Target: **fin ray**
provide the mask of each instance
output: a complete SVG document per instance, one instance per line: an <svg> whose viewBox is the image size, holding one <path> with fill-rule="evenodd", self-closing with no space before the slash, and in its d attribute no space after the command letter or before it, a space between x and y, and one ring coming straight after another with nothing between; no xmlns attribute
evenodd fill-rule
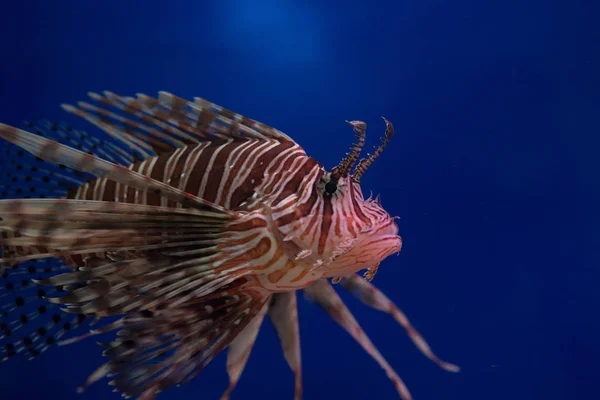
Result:
<svg viewBox="0 0 600 400"><path fill-rule="evenodd" d="M54 141L45 139L28 132L0 123L0 137L32 153L37 156L50 162L64 164L76 170L90 173L98 177L102 177L140 190L153 192L187 206L203 209L209 209L227 212L224 208L162 182L156 180L91 154L87 154Z"/></svg>
<svg viewBox="0 0 600 400"><path fill-rule="evenodd" d="M384 312L392 316L404 329L417 348L427 357L444 370L452 372L459 372L461 368L456 365L442 360L434 354L430 347L423 337L412 325L404 313L399 308L371 283L366 281L354 273L353 275L343 278L342 285L346 289L365 304L371 307Z"/></svg>
<svg viewBox="0 0 600 400"><path fill-rule="evenodd" d="M77 107L70 105L63 105L64 110L85 119L128 147L143 159L149 156L184 147L189 144L209 141L234 139L241 140L255 139L266 140L273 139L282 142L295 142L287 135L269 126L236 113L197 97L193 103L167 92L159 92L158 99L139 93L136 98L124 97L105 90L102 94L89 93L90 98L100 105L80 101ZM110 106L126 115L122 116L108 109Z"/></svg>
<svg viewBox="0 0 600 400"><path fill-rule="evenodd" d="M238 382L247 362L259 331L269 306L268 300L260 311L248 324L232 342L229 346L227 354L227 370L229 377L229 384L222 396L220 400L229 400L231 394Z"/></svg>
<svg viewBox="0 0 600 400"><path fill-rule="evenodd" d="M300 347L300 342L298 318L297 301L296 291L292 291L274 295L271 306L269 310L269 316L276 330L286 361L294 373L295 381L295 389L294 400L300 400L302 397L302 373Z"/></svg>
<svg viewBox="0 0 600 400"><path fill-rule="evenodd" d="M412 397L403 381L376 348L331 285L327 280L322 278L303 290L320 306L361 345L366 352L383 368L387 375L394 385L402 400L411 400Z"/></svg>

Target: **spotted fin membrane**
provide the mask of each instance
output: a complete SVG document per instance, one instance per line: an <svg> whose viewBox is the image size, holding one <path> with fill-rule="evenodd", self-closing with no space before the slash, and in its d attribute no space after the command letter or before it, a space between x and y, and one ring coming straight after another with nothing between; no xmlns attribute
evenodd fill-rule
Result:
<svg viewBox="0 0 600 400"><path fill-rule="evenodd" d="M31 280L42 280L73 270L64 261L57 259L42 259L24 262L18 265L0 266L0 363L18 355L33 359L55 344L68 338L68 333L92 322L89 316L67 312L46 299L68 294L82 286L78 284L50 287L38 286ZM95 177L90 174L79 172L62 165L56 165L44 161L6 141L0 141L0 199L31 198L63 198L82 184ZM45 120L33 120L22 123L23 129L89 153L97 154L110 161L124 165L131 164L138 155L130 149L123 149L121 145L110 138L102 140L70 127L63 123L55 123ZM23 249L0 246L0 259L3 252L19 251ZM10 232L0 232L0 241L6 239Z"/></svg>

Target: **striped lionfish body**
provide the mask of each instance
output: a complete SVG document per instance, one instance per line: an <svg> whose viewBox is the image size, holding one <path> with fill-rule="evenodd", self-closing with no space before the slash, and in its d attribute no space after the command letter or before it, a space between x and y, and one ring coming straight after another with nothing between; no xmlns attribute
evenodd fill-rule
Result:
<svg viewBox="0 0 600 400"><path fill-rule="evenodd" d="M437 358L403 313L370 283L381 261L401 249L396 222L381 206L378 199L363 198L359 179L385 148L394 130L386 119L386 137L371 156L357 160L365 140L365 123L351 121L357 140L345 159L328 172L293 140L280 131L201 99L189 102L162 91L157 98L140 95L133 99L108 92L90 95L96 104L80 102L77 107L65 105L64 109L91 122L109 135L105 140L46 121L31 122L24 130L0 124L0 137L6 141L4 163L7 181L0 202L0 229L6 294L14 299L2 309L0 360L22 353L35 358L73 326L117 316L107 323L65 343L116 330L118 338L103 345L109 361L93 373L80 389L108 375L124 396L151 399L166 388L187 382L200 372L220 351L228 347L227 366L231 384L221 399L228 399L241 374L263 320L268 313L277 331L285 357L296 376L295 400L301 398L300 346L295 292L302 289L354 337L385 370L403 399L411 398L407 388L369 340L326 278L332 278L367 304L394 316L421 351L444 369L457 372L458 368ZM364 279L355 274L367 268Z"/></svg>

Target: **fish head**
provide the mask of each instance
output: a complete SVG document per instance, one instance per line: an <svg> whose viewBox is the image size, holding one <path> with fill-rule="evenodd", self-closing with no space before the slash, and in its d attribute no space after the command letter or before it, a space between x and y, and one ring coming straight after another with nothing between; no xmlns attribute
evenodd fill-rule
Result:
<svg viewBox="0 0 600 400"><path fill-rule="evenodd" d="M320 186L325 199L330 202L332 226L330 230L330 239L327 243L330 262L324 264L323 269L328 277L341 276L356 272L363 269L375 267L390 255L401 252L402 240L398 234L399 228L396 221L399 217L393 217L385 210L381 204L379 196L364 199L360 183L351 176L343 177L336 180L329 175L325 175Z"/></svg>
<svg viewBox="0 0 600 400"><path fill-rule="evenodd" d="M329 172L322 176L319 189L326 200L330 202L330 212L323 215L330 218L334 227L329 229L330 244L332 257L326 267L326 276L343 276L367 268L374 274L380 262L392 254L399 252L402 246L402 240L398 234L397 217L393 217L382 207L379 197L365 199L360 184L361 177L381 154L389 142L394 132L393 125L384 117L385 127L385 135L381 139L381 144L375 148L374 152L359 160L359 155L365 143L366 124L361 121L348 121L356 135L356 141L343 159Z"/></svg>

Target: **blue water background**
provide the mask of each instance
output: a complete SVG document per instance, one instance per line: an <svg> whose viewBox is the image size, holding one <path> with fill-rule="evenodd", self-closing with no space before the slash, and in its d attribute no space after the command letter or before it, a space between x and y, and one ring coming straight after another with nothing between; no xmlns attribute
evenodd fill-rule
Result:
<svg viewBox="0 0 600 400"><path fill-rule="evenodd" d="M383 132L382 114L395 124L397 134L388 148L362 179L364 191L379 193L388 212L401 216L402 254L383 263L374 283L402 307L440 356L462 366L459 375L441 371L416 350L398 325L384 314L369 309L347 295L343 296L376 345L407 383L416 400L440 399L483 400L565 400L598 398L600 335L599 173L600 41L597 1L445 1L441 0L351 1L100 1L25 1L2 6L0 30L0 121L13 124L35 115L72 122L77 128L93 129L63 112L58 104L85 100L86 91L110 90L125 95L166 90L187 98L200 96L278 128L295 138L308 152L330 169L344 154L354 138L344 119L359 119L368 122L368 146L376 145ZM383 372L351 338L314 305L301 301L300 313L305 400L396 399L397 395ZM61 400L117 399L103 380L79 396L74 390L103 360L93 339L50 351L32 363L20 357L0 366L0 395L2 399ZM294 380L282 356L272 328L267 323L263 328L233 399L291 399ZM161 399L217 399L227 383L222 355L192 383L162 394Z"/></svg>

